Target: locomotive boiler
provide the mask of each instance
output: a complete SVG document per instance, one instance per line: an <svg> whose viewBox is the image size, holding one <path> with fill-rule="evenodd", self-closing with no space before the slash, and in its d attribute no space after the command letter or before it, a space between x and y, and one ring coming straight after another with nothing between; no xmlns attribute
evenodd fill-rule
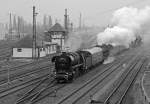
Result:
<svg viewBox="0 0 150 104"><path fill-rule="evenodd" d="M91 47L93 48L78 51L74 52L63 52L59 55L58 56L54 56L52 59L52 61L55 65L55 71L54 69L55 79L58 81L56 82L65 81L69 82L73 81L74 78L78 76L83 74L84 73L89 69L94 66L99 64L100 63L101 63L107 58L109 54L109 50L107 49L105 49L105 50L99 47Z"/></svg>

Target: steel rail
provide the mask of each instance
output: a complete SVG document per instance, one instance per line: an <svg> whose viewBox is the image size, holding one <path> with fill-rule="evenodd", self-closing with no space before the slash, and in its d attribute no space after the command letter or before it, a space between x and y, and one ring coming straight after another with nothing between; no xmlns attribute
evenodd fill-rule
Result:
<svg viewBox="0 0 150 104"><path fill-rule="evenodd" d="M100 73L99 73L95 76L80 87L76 90L70 94L59 101L58 104L61 104L67 101L67 99L69 99L70 98L78 92L82 90L83 88L86 89L85 88L90 86L87 86L95 80L99 78L102 80L98 81L98 83L96 83L93 85L91 85L93 86L87 89L86 90L84 93L85 94L80 95L80 98L78 95L78 98L74 98L74 101L72 101L73 103L71 104L73 104L77 101L83 96L91 90L92 88L100 83L108 76L116 70L121 66L123 65L121 64L127 61L128 61L129 58L127 58L125 59L119 63L117 62L118 63L111 65L113 66L108 67L107 69ZM101 76L104 75L104 77Z"/></svg>

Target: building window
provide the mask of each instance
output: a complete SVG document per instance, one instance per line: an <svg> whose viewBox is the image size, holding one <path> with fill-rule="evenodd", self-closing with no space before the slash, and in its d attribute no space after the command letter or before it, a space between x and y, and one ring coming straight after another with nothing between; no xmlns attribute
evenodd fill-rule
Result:
<svg viewBox="0 0 150 104"><path fill-rule="evenodd" d="M17 48L17 52L22 52L22 49L21 48Z"/></svg>
<svg viewBox="0 0 150 104"><path fill-rule="evenodd" d="M45 51L45 48L43 48L43 51Z"/></svg>
<svg viewBox="0 0 150 104"><path fill-rule="evenodd" d="M54 45L52 45L52 51L54 51Z"/></svg>
<svg viewBox="0 0 150 104"><path fill-rule="evenodd" d="M40 48L40 51L42 51L42 48Z"/></svg>

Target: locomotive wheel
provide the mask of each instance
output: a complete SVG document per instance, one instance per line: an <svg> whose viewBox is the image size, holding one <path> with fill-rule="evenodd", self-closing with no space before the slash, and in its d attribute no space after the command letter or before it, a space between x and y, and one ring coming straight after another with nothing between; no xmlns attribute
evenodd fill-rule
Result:
<svg viewBox="0 0 150 104"><path fill-rule="evenodd" d="M73 73L70 78L68 80L69 83L73 82L74 78L74 77Z"/></svg>
<svg viewBox="0 0 150 104"><path fill-rule="evenodd" d="M81 73L82 76L85 72L86 74L87 69L86 68L82 68L80 73Z"/></svg>
<svg viewBox="0 0 150 104"><path fill-rule="evenodd" d="M57 83L60 83L60 80L57 79L57 81L56 79Z"/></svg>
<svg viewBox="0 0 150 104"><path fill-rule="evenodd" d="M58 81L57 79L57 83L60 83L59 79Z"/></svg>

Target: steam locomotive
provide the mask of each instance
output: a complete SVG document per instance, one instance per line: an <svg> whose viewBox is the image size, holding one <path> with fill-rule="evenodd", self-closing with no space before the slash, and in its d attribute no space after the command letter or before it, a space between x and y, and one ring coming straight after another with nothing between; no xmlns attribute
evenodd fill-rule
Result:
<svg viewBox="0 0 150 104"><path fill-rule="evenodd" d="M136 39L130 43L130 47L134 48L139 46L143 43L142 38L141 36L136 36Z"/></svg>
<svg viewBox="0 0 150 104"><path fill-rule="evenodd" d="M63 52L59 55L58 56L54 56L51 61L55 64L55 66L54 75L57 82L63 81L68 82L72 82L74 78L80 75L81 75L86 72L86 71L94 66L95 66L100 63L101 63L108 57L109 53L109 48L105 46L102 47L96 46L94 47L93 47L89 49L82 50L74 52Z"/></svg>

